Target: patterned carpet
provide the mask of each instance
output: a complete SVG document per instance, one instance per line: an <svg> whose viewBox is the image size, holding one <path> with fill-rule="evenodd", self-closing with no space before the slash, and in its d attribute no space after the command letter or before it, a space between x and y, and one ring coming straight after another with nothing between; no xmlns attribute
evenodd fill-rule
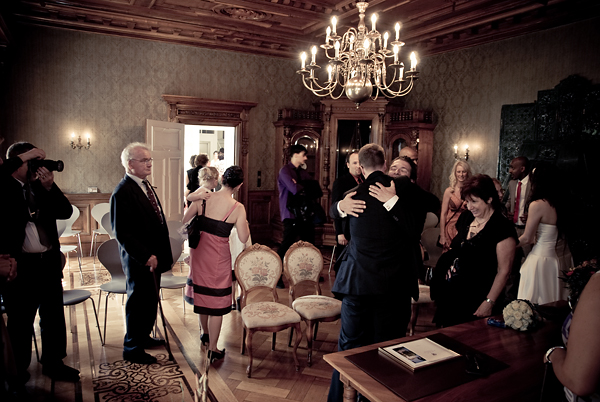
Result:
<svg viewBox="0 0 600 402"><path fill-rule="evenodd" d="M95 401L117 402L158 401L167 401L172 402L184 400L183 390L189 387L181 369L177 363L169 361L166 354L157 354L158 363L150 365L143 365L121 360L111 363L104 363L99 366L98 375L94 381Z"/></svg>

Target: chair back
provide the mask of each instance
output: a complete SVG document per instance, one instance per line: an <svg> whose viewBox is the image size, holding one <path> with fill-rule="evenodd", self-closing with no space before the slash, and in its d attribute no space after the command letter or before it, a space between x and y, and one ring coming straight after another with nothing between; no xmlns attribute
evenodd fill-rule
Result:
<svg viewBox="0 0 600 402"><path fill-rule="evenodd" d="M108 203L101 203L96 205L92 208L91 213L92 217L96 220L100 229L104 229L102 225L102 219L104 215L110 212L110 204Z"/></svg>
<svg viewBox="0 0 600 402"><path fill-rule="evenodd" d="M323 266L323 258L321 253L315 246L310 243L302 241L298 241L291 246L286 253L284 259L284 272L290 284L290 294L293 295L293 288L297 285L303 282L308 282L316 287L316 294L321 294L319 283L319 279Z"/></svg>
<svg viewBox="0 0 600 402"><path fill-rule="evenodd" d="M169 234L169 237L176 239L181 239L182 243L183 242L183 238L182 237L178 232L178 230L184 225L179 221L167 221L167 225Z"/></svg>
<svg viewBox="0 0 600 402"><path fill-rule="evenodd" d="M57 229L60 233L59 232L59 237L69 237L75 234L72 229L72 226L77 219L79 218L80 214L80 210L76 206L72 205L72 212L71 216L67 219L63 220L57 220ZM65 227L61 231L62 222L60 227L59 225L59 221L64 222Z"/></svg>
<svg viewBox="0 0 600 402"><path fill-rule="evenodd" d="M57 225L57 231L58 237L61 237L65 230L66 230L67 224L67 220L63 220L57 219L56 223Z"/></svg>
<svg viewBox="0 0 600 402"><path fill-rule="evenodd" d="M241 310L245 306L248 293L258 290L265 289L271 290L275 302L279 302L275 287L282 273L282 265L281 260L277 254L267 246L255 244L243 250L236 260L235 265L235 272L236 278L242 290L240 304Z"/></svg>
<svg viewBox="0 0 600 402"><path fill-rule="evenodd" d="M121 263L120 254L117 239L110 239L102 244L98 249L98 258L101 263L109 272L113 280L119 278L125 279L125 275Z"/></svg>
<svg viewBox="0 0 600 402"><path fill-rule="evenodd" d="M440 234L440 227L435 227L424 230L421 237L421 242L423 246L427 252L429 257L424 263L425 265L434 267L437 263L437 261L441 255L444 250L436 245Z"/></svg>
<svg viewBox="0 0 600 402"><path fill-rule="evenodd" d="M426 219L423 228L423 230L436 227L437 226L439 221L438 216L431 212L427 212Z"/></svg>
<svg viewBox="0 0 600 402"><path fill-rule="evenodd" d="M108 234L111 239L115 239L115 237L112 228L110 217L110 212L108 212L103 215L100 222L102 227Z"/></svg>
<svg viewBox="0 0 600 402"><path fill-rule="evenodd" d="M171 269L178 260L183 252L183 243L184 243L183 239L178 239L171 237L169 237L172 255L173 259L173 263L171 265Z"/></svg>

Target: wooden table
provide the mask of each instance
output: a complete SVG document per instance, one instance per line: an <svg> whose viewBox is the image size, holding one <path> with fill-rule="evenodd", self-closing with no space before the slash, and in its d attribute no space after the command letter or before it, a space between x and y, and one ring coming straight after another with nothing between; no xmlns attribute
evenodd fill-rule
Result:
<svg viewBox="0 0 600 402"><path fill-rule="evenodd" d="M561 323L546 321L542 327L533 332L518 332L514 330L498 328L487 325L487 318L476 321L395 340L326 355L323 358L340 373L341 380L344 384L344 401L356 401L356 390L373 402L388 402L405 401L345 358L347 356L398 343L418 339L439 332L507 364L508 368L492 374L485 378L479 378L447 390L418 399L419 402L448 401L528 401L539 401L544 373L543 357L548 348L562 344L560 333Z"/></svg>

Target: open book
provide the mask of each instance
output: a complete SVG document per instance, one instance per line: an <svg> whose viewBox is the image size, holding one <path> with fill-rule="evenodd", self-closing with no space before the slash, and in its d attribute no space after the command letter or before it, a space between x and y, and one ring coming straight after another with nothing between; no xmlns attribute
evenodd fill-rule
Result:
<svg viewBox="0 0 600 402"><path fill-rule="evenodd" d="M414 371L427 366L460 356L458 353L446 348L427 338L398 344L383 348L379 348L380 353L387 356L400 363L409 369Z"/></svg>

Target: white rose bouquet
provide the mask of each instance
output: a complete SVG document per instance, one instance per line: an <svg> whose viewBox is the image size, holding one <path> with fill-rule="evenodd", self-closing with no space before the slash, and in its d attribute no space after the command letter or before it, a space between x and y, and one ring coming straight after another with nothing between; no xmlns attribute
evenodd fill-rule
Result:
<svg viewBox="0 0 600 402"><path fill-rule="evenodd" d="M503 313L504 322L506 326L519 331L526 331L535 328L541 321L541 317L531 302L519 299L513 301L504 308Z"/></svg>

